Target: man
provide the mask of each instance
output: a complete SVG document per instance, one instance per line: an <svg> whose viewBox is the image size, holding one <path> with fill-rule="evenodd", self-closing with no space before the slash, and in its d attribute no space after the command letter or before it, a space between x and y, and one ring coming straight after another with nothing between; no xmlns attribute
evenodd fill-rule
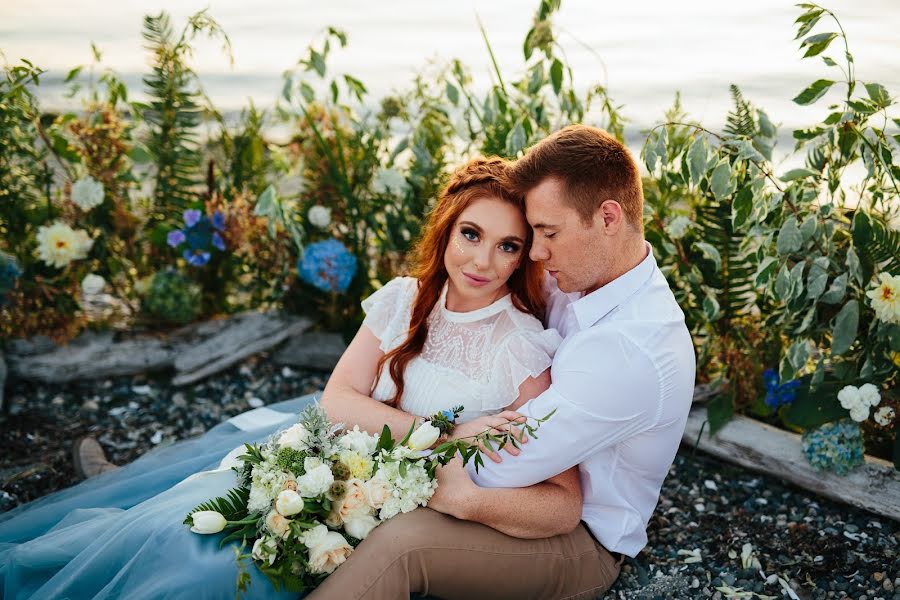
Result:
<svg viewBox="0 0 900 600"><path fill-rule="evenodd" d="M548 274L547 326L557 329L564 338L552 363L552 387L520 408L522 414L535 419L557 410L519 455L475 470L452 464L441 470L439 490L427 508L399 516L376 528L343 565L313 594L312 598L406 598L411 591L446 598L595 598L608 589L618 575L622 555L635 556L647 542L646 526L658 500L660 488L677 451L691 403L695 371L694 349L681 312L642 235L643 196L638 166L622 144L601 130L579 125L567 127L532 147L513 167L510 181L525 199L527 220L535 232L530 258L543 262ZM577 466L581 481L580 494L548 480ZM581 499L581 520L577 525L563 514Z"/></svg>

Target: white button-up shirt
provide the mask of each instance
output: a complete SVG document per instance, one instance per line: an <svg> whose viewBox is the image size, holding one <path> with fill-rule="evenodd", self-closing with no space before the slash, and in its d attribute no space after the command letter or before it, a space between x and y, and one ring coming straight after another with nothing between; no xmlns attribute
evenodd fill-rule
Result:
<svg viewBox="0 0 900 600"><path fill-rule="evenodd" d="M584 501L582 520L606 549L634 557L647 543L646 526L657 503L662 483L678 449L692 401L696 358L683 315L647 243L648 255L637 267L588 295L563 293L551 282L546 323L564 337L551 366L552 386L541 395L523 405L519 412L538 419L556 408L554 416L542 426L517 457L506 456L500 465L487 460L477 475L471 463L468 470L481 487L525 487L547 479L579 464Z"/></svg>

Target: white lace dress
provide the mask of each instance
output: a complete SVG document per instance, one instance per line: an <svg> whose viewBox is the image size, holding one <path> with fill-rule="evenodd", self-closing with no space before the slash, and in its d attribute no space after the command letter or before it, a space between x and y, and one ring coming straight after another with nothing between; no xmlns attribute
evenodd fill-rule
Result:
<svg viewBox="0 0 900 600"><path fill-rule="evenodd" d="M529 377L537 376L549 367L561 339L555 329L545 330L538 318L515 309L510 294L481 309L462 313L446 309L446 287L429 318L429 333L422 353L407 364L404 376L404 390L399 406L408 413L424 416L459 405L465 407L459 422L498 412L516 400L519 385ZM407 336L413 303L417 289L417 281L410 277L397 277L363 301L362 306L367 314L363 324L381 341L380 348L386 353L401 344ZM376 400L385 401L394 397L397 389L385 368L372 395Z"/></svg>

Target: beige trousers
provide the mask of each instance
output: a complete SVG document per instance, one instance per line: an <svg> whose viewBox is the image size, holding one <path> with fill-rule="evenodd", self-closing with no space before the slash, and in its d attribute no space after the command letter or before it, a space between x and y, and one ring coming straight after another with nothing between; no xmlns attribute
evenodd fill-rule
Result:
<svg viewBox="0 0 900 600"><path fill-rule="evenodd" d="M594 599L603 594L618 576L621 563L592 538L582 523L572 533L543 539L525 539L513 538L481 524L459 520L427 508L420 508L409 513L399 515L377 527L338 569L310 596L310 600L406 600L412 592L448 600L482 598L527 600L532 599Z"/></svg>

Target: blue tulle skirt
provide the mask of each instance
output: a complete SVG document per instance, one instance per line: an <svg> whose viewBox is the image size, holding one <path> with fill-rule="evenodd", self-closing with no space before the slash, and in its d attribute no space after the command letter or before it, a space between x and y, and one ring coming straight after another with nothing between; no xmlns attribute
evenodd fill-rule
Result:
<svg viewBox="0 0 900 600"><path fill-rule="evenodd" d="M41 598L155 599L164 598L216 599L236 597L238 570L232 544L219 548L220 535L193 534L182 521L191 508L236 486L236 474L230 470L216 470L221 460L235 448L247 442L263 441L276 431L296 422L297 414L315 398L308 395L251 411L218 425L201 437L152 451L130 464L0 515L0 597L8 599ZM251 583L243 598L277 599L298 597L296 593L276 592L265 576L248 563Z"/></svg>

